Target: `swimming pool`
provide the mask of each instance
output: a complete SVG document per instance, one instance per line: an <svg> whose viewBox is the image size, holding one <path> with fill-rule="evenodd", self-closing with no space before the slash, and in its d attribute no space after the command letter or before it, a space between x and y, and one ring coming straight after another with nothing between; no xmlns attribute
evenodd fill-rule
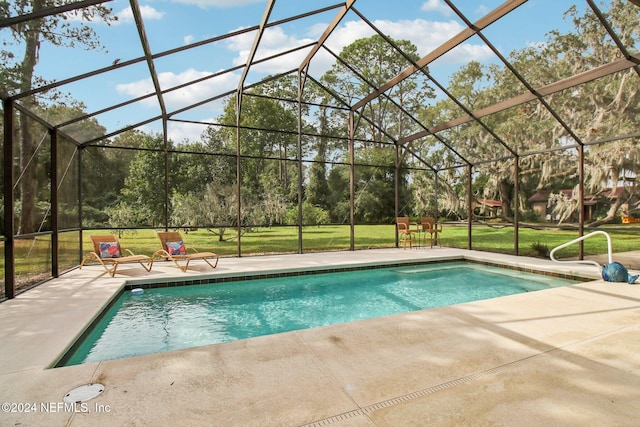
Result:
<svg viewBox="0 0 640 427"><path fill-rule="evenodd" d="M394 267L238 281L213 284L167 287L146 290L141 294L124 292L64 358L57 366L65 366L174 350L370 318L473 301L573 284L577 281L464 262L449 262L432 264Z"/></svg>

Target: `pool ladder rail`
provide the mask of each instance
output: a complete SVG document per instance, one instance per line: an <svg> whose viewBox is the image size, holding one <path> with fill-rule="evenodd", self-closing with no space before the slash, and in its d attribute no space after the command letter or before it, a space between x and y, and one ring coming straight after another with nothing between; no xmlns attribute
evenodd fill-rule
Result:
<svg viewBox="0 0 640 427"><path fill-rule="evenodd" d="M625 282L631 284L633 284L639 276L629 274L626 268L620 263L613 262L611 238L608 233L598 230L577 238L554 248L550 253L550 259L555 262L561 263L587 264L596 266L597 268L601 270L602 277L605 281L614 282ZM603 235L607 238L608 252L608 264L601 265L595 261L591 260L571 260L565 261L556 259L554 254L559 250L581 241L599 234Z"/></svg>
<svg viewBox="0 0 640 427"><path fill-rule="evenodd" d="M550 253L550 259L555 262L560 263L565 263L588 264L593 265L600 269L601 269L601 265L595 261L591 260L571 260L565 261L556 259L554 256L555 252L559 250L567 247L598 234L606 235L604 236L607 238L608 250L608 263L610 264L613 262L612 257L612 246L611 239L608 233L598 230L570 241L554 248Z"/></svg>

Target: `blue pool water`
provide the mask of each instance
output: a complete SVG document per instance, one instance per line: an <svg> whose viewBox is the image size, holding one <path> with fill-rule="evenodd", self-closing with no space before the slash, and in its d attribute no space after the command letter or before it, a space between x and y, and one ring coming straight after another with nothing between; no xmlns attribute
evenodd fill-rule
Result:
<svg viewBox="0 0 640 427"><path fill-rule="evenodd" d="M462 262L350 271L231 282L216 284L147 289L140 296L127 291L114 303L70 356L65 358L63 365L72 365L186 348L327 325L473 301L573 284L575 281Z"/></svg>

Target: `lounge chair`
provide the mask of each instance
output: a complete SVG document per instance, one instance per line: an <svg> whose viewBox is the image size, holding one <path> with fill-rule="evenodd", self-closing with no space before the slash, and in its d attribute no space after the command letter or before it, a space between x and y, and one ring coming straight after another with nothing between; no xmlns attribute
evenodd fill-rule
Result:
<svg viewBox="0 0 640 427"><path fill-rule="evenodd" d="M83 259L80 265L80 269L84 266L85 262L92 260L101 264L111 277L115 275L119 265L125 263L138 262L148 272L151 270L153 262L152 258L146 255L137 255L127 249L123 250L116 236L112 235L91 235L90 237L93 243L93 252L88 253ZM122 255L125 253L129 255Z"/></svg>
<svg viewBox="0 0 640 427"><path fill-rule="evenodd" d="M434 240L438 246L439 233L442 233L442 224L435 222L434 218L430 217L422 217L421 220L421 232L424 236L425 243L428 237L432 249Z"/></svg>
<svg viewBox="0 0 640 427"><path fill-rule="evenodd" d="M416 229L412 230L410 227L409 217L397 217L396 221L397 225L398 238L400 242L402 242L405 250L408 242L411 248L415 242L415 234L419 231Z"/></svg>
<svg viewBox="0 0 640 427"><path fill-rule="evenodd" d="M210 266L215 269L218 263L219 258L217 254L210 252L198 252L194 247L185 247L183 238L179 232L157 232L158 236L161 242L161 249L157 251L153 254L153 258L160 257L174 262L184 273L192 260L204 260ZM214 265L209 261L215 259ZM179 264L184 261L183 265Z"/></svg>

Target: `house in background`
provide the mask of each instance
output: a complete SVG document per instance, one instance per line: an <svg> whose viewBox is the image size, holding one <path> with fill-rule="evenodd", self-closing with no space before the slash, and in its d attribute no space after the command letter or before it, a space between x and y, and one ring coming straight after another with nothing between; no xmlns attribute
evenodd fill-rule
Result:
<svg viewBox="0 0 640 427"><path fill-rule="evenodd" d="M587 195L584 199L584 220L588 222L593 221L595 212L603 207L607 207L624 192L624 187L621 186L614 189L605 191L599 195ZM528 201L532 209L538 216L540 222L559 221L558 217L553 218L553 210L554 206L549 206L549 196L553 190L541 190L529 198ZM570 200L573 195L573 189L566 189L558 191ZM578 214L576 211L571 218L572 221L578 221ZM621 205L623 212L629 209L628 204Z"/></svg>
<svg viewBox="0 0 640 427"><path fill-rule="evenodd" d="M502 204L500 201L491 199L479 198L474 202L473 209L474 215L487 218L494 218L499 217L502 213Z"/></svg>

